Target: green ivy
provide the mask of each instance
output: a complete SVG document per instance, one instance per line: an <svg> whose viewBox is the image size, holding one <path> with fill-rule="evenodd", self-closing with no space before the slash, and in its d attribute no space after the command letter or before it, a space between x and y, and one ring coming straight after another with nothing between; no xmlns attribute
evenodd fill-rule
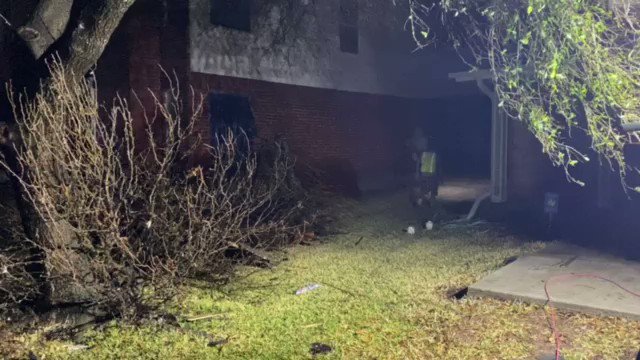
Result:
<svg viewBox="0 0 640 360"><path fill-rule="evenodd" d="M589 152L594 152L618 170L624 184L629 170L638 168L627 163L624 151L626 145L636 139L620 129L622 124L640 121L640 56L638 39L640 26L638 19L613 9L607 9L601 0L441 0L432 5L415 0L410 0L413 13L422 14L425 19L436 10L449 28L453 42L472 50L475 56L476 66L490 64L496 80L495 86L503 108L510 117L524 122L540 142L554 165L564 167L569 179L581 183L571 175L571 168L589 161ZM590 148L580 148L572 145L573 132L585 132L591 140Z"/></svg>

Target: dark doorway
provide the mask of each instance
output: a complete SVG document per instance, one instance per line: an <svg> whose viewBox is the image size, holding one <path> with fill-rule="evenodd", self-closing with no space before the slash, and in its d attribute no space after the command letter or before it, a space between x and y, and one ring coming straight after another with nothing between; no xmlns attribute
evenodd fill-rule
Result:
<svg viewBox="0 0 640 360"><path fill-rule="evenodd" d="M490 191L492 134L492 107L490 99L484 96L464 96L443 98L431 100L429 117L425 126L430 148L437 153L438 157L440 175L438 197L439 202L451 213L462 215L468 213L474 201Z"/></svg>
<svg viewBox="0 0 640 360"><path fill-rule="evenodd" d="M467 96L438 99L434 100L435 116L437 121L433 121L433 128L430 132L431 140L442 162L442 170L445 178L458 178L489 179L491 166L491 120L492 110L490 100L484 96Z"/></svg>

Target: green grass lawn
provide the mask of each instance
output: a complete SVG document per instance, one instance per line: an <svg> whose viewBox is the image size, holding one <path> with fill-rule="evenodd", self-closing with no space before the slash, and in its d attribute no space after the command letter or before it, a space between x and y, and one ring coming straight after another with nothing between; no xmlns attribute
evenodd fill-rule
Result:
<svg viewBox="0 0 640 360"><path fill-rule="evenodd" d="M317 245L295 247L283 254L288 258L272 270L243 269L237 281L220 289L189 288L173 309L180 319L214 314L208 319L193 322L183 321L180 328L159 325L131 326L114 324L84 337L89 350L69 351L67 342L41 340L39 334L25 335L18 340L41 359L75 358L92 359L309 359L311 343L324 343L334 349L322 359L534 359L542 353L552 353L553 345L544 309L534 306L490 300L450 300L447 295L450 290L466 286L502 264L506 258L540 248L541 244L523 242L500 231L474 228L432 232L411 237L401 231L411 214L399 208L405 197L386 197L360 204L347 204L336 210L347 233ZM558 322L565 338L565 357L569 359L631 359L633 350L640 350L640 323L620 319L561 314ZM297 289L312 283L322 284L318 290L299 296L294 295ZM218 347L207 345L213 339L226 339L227 343Z"/></svg>

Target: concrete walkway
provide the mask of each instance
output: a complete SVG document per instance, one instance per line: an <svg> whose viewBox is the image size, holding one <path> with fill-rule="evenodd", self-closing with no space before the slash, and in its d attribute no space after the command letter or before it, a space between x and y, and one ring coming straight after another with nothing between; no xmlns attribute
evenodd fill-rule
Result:
<svg viewBox="0 0 640 360"><path fill-rule="evenodd" d="M640 294L640 263L627 261L578 247L559 243L552 243L539 252L519 258L514 262L496 271L470 287L468 295L474 297L493 297L508 300L520 300L526 302L543 304L547 302L545 291L545 282L554 307L560 309L609 316L620 316L640 321L640 298L632 295L610 282L593 277L601 277L612 281L633 292Z"/></svg>
<svg viewBox="0 0 640 360"><path fill-rule="evenodd" d="M438 200L441 201L450 202L475 201L480 196L490 191L491 187L490 180L484 179L471 179L458 178L454 179L445 179L439 188L438 195Z"/></svg>

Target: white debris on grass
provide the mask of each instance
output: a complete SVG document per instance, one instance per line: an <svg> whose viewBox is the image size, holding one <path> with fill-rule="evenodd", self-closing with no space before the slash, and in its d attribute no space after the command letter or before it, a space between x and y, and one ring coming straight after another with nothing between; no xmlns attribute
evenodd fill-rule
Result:
<svg viewBox="0 0 640 360"><path fill-rule="evenodd" d="M322 286L319 284L312 284L307 286L306 286L296 291L295 295L300 295L316 290L320 288Z"/></svg>

